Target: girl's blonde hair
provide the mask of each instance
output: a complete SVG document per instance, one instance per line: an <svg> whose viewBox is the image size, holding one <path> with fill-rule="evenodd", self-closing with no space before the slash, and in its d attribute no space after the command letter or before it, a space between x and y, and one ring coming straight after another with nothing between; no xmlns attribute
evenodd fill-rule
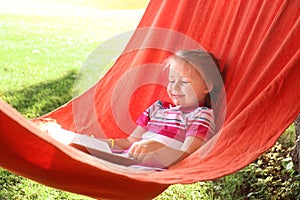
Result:
<svg viewBox="0 0 300 200"><path fill-rule="evenodd" d="M169 66L172 62L182 61L184 63L182 64L187 64L194 67L206 82L211 82L213 86L213 87L208 95L206 96L205 103L206 106L211 108L212 106L212 101L217 101L219 91L220 91L223 86L223 81L220 70L219 69L219 63L218 61L212 53L207 52L203 50L182 50L178 51L173 55L169 57L165 60L165 66Z"/></svg>

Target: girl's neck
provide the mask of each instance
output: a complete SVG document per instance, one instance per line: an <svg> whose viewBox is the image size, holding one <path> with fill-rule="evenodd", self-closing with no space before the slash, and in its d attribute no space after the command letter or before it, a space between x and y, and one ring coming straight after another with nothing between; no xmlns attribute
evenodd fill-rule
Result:
<svg viewBox="0 0 300 200"><path fill-rule="evenodd" d="M202 102L198 102L198 104L188 105L182 106L184 105L178 105L180 106L180 110L185 111L190 111L196 109L196 108L205 106L205 105L204 101L200 101Z"/></svg>

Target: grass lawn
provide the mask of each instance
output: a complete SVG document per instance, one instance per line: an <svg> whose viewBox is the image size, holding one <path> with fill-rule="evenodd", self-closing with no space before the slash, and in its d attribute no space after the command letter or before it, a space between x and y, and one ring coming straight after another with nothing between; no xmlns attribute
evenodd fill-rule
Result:
<svg viewBox="0 0 300 200"><path fill-rule="evenodd" d="M90 8L88 2L92 2L94 6L96 1L89 1L84 5L62 4L62 8L67 9L75 9L66 15L59 9L59 4L46 1L49 4L41 4L40 7L36 4L32 5L32 9L29 5L20 4L22 1L15 0L19 7L10 10L12 6L8 5L7 10L0 12L0 66L0 92L1 98L15 106L19 111L29 118L35 117L45 113L58 106L70 99L72 94L72 84L86 57L98 46L112 36L128 31L134 30L142 15L143 9L129 10L102 10L94 8ZM36 104L29 98L30 102L26 102L25 94L41 94L35 98ZM40 97L45 95L52 97L50 103L47 103L49 99ZM61 93L70 93L61 99L55 97L61 97ZM99 5L105 2L108 7L107 1L100 1ZM111 2L115 2L111 6L118 5L116 0ZM40 109L50 106L46 111ZM22 10L23 5L29 9ZM19 10L21 14L14 13ZM60 87L62 91L55 89ZM53 9L52 11L48 9L49 7ZM42 107L41 104L47 104Z"/></svg>
<svg viewBox="0 0 300 200"><path fill-rule="evenodd" d="M9 1L0 0L0 98L13 106L27 118L38 117L51 111L70 100L73 96L73 86L85 60L95 48L102 44L113 36L128 31L134 30L138 23L147 4L148 0L132 0L128 1L122 0L47 0L42 1L32 0L13 0ZM228 176L215 182L211 181L186 185L173 185L155 200L176 199L244 199L256 199L249 197L257 196L268 190L265 185L258 185L255 172L258 164L254 164L248 168L232 176ZM37 199L41 200L48 199L91 199L83 196L50 188L24 178L12 174L4 169L0 169L0 199ZM298 179L291 179L288 183L284 181L282 188L288 188L284 194L287 195L289 190L293 195L300 184ZM249 185L244 183L250 183L250 189L240 189ZM261 199L272 199L263 195ZM106 53L110 54L109 49ZM285 173L293 173L285 171Z"/></svg>

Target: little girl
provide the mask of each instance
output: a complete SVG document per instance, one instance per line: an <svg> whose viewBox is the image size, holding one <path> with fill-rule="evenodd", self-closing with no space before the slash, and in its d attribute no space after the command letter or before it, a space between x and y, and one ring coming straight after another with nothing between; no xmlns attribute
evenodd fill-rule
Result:
<svg viewBox="0 0 300 200"><path fill-rule="evenodd" d="M111 147L118 149L128 149L129 156L141 162L143 165L155 167L169 167L188 156L203 145L214 132L215 127L214 120L214 114L211 105L211 96L218 87L214 82L214 78L219 71L217 70L218 64L216 60L211 54L201 50L183 50L178 52L166 59L165 65L169 72L167 91L172 103L158 101L145 110L137 120L137 127L127 138L113 139L106 140Z"/></svg>
<svg viewBox="0 0 300 200"><path fill-rule="evenodd" d="M182 50L167 58L164 64L169 73L167 91L172 103L160 101L157 101L142 113L137 120L137 126L133 132L126 138L111 139L103 139L115 152L127 152L131 158L135 160L141 165L152 167L166 168L171 166L189 155L201 147L213 134L215 129L214 116L211 104L211 98L217 93L219 85L216 77L220 75L216 59L210 54L201 50Z"/></svg>

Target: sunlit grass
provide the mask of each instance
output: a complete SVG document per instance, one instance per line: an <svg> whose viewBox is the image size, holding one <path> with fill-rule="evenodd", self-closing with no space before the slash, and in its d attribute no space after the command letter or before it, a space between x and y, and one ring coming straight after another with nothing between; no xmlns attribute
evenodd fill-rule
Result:
<svg viewBox="0 0 300 200"><path fill-rule="evenodd" d="M135 29L142 15L143 10L133 10L138 7L131 10L119 11L114 10L110 11L97 9L97 15L88 16L89 12L82 16L77 13L71 13L71 16L62 16L54 12L49 17L47 14L43 15L43 9L47 10L47 8L41 8L38 16L32 15L28 12L22 15L16 14L0 14L0 97L18 109L26 117L31 118L39 116L54 109L68 100L72 98L72 86L76 78L76 74L80 69L84 61L95 48L115 35ZM68 77L65 82L58 83L54 85L48 85L48 83ZM26 94L29 89L31 94L35 94L33 98L26 100ZM61 91L64 85L68 85L68 91ZM65 93L69 94L65 98L61 97L61 93ZM52 95L52 101L46 98ZM82 12L88 12L84 8ZM40 87L43 83L46 87ZM109 54L110 49L105 53ZM39 7L35 3L34 7ZM15 0L17 3L22 1Z"/></svg>
<svg viewBox="0 0 300 200"><path fill-rule="evenodd" d="M118 19L113 18L108 21L97 18L86 18L72 17L68 18L60 17L50 17L42 16L38 17L30 16L22 16L0 15L0 23L1 28L0 35L0 66L1 64L0 72L1 76L0 89L1 92L8 90L20 89L21 87L30 84L34 84L46 80L59 78L69 70L79 69L87 56L99 45L105 40L112 36L112 33L120 33L124 31L132 30L136 27L133 25L125 25L127 22L123 20L122 25L114 25ZM21 77L25 77L30 75L30 79L21 79Z"/></svg>
<svg viewBox="0 0 300 200"><path fill-rule="evenodd" d="M87 0L83 1L65 0L58 0L56 1L62 2L66 2L66 3L70 2L74 3L78 5L85 6L94 7L102 9L134 9L145 8L148 3L149 0L130 0L126 1L114 0Z"/></svg>

